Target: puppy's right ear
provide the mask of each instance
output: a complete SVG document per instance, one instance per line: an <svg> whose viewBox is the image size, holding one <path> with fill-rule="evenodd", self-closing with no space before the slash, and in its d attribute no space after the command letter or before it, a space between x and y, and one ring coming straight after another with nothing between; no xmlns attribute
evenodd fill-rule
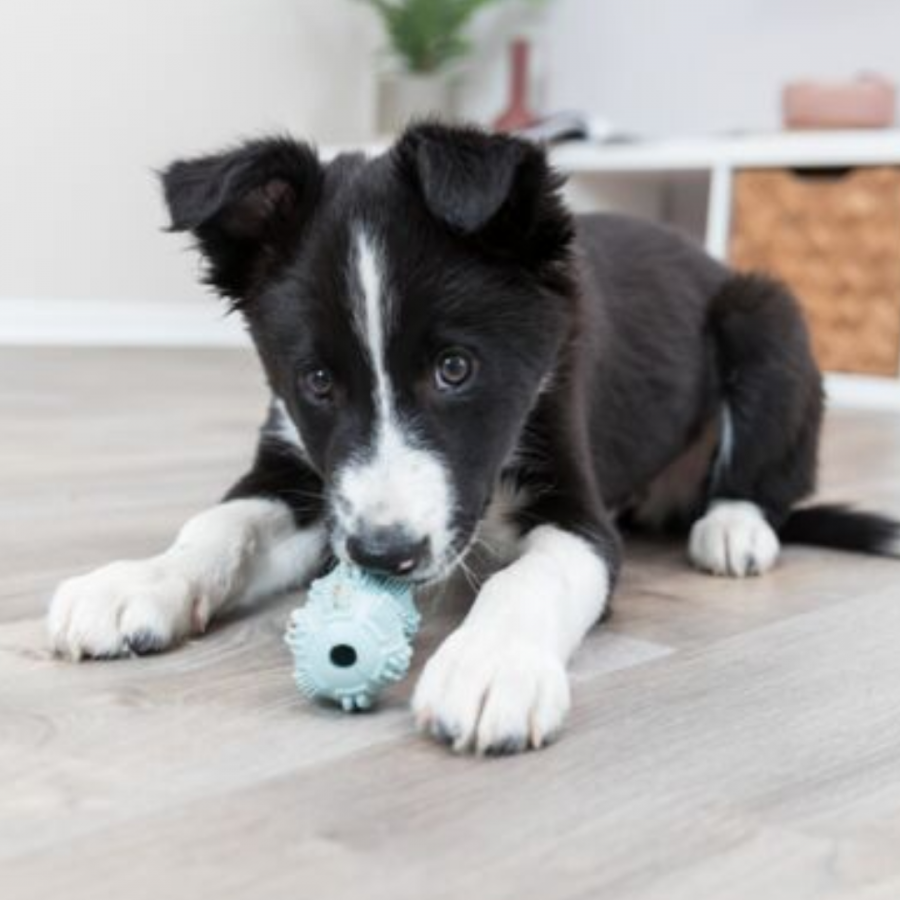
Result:
<svg viewBox="0 0 900 900"><path fill-rule="evenodd" d="M191 232L208 264L206 279L220 294L232 298L236 306L244 305L267 279L290 258L304 225L313 213L320 192L323 170L315 151L307 145L288 138L269 138L246 143L232 151L173 163L160 175L170 216L172 232Z"/></svg>

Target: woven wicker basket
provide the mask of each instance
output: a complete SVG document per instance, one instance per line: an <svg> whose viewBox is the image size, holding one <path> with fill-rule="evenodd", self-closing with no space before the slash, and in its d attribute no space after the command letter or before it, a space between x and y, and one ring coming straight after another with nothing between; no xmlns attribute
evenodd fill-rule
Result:
<svg viewBox="0 0 900 900"><path fill-rule="evenodd" d="M782 279L796 292L808 317L818 362L825 370L897 377L900 366L900 168L863 168L841 172L799 173L788 170L745 170L736 176L730 252L731 260L738 269L765 271Z"/></svg>

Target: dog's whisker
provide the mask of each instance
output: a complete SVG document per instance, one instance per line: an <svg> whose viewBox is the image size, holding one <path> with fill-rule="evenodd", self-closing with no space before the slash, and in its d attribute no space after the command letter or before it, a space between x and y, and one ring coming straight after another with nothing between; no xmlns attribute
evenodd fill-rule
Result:
<svg viewBox="0 0 900 900"><path fill-rule="evenodd" d="M476 592L480 589L481 583L477 575L472 568L468 565L463 558L459 562L460 569L466 581L471 589Z"/></svg>
<svg viewBox="0 0 900 900"><path fill-rule="evenodd" d="M286 497L295 497L303 499L310 499L325 502L328 500L324 493L311 491L307 491L299 489L283 489L279 492Z"/></svg>

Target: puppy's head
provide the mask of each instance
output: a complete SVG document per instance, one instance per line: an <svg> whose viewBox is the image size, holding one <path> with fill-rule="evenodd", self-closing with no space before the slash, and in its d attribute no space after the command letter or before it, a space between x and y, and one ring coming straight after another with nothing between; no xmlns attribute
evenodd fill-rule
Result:
<svg viewBox="0 0 900 900"><path fill-rule="evenodd" d="M411 128L388 153L378 157L342 156L324 165L310 147L284 138L251 142L223 154L173 164L162 176L173 229L192 232L208 264L208 281L244 315L274 391L295 426L304 455L326 484L335 553L369 567L422 581L439 576L468 545L504 465L513 455L528 415L553 367L571 318L570 251L573 226L558 197L559 182L538 148L517 139L427 123Z"/></svg>

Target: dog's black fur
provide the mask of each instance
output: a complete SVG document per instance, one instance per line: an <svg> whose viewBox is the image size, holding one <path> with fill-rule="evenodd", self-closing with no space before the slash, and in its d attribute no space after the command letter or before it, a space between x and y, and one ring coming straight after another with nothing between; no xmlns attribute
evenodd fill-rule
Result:
<svg viewBox="0 0 900 900"><path fill-rule="evenodd" d="M221 155L175 164L162 176L174 231L192 231L209 264L207 279L245 315L274 392L283 399L305 440L307 459L285 452L265 426L254 468L228 496L272 496L288 503L300 525L322 516L322 489L372 423L361 351L351 330L343 274L350 249L346 222L368 220L391 251L390 283L401 299L394 377L421 439L449 460L460 499L455 525L460 551L476 526L499 478L529 486L530 502L518 512L523 528L548 521L588 538L616 571L619 539L612 519L637 510L649 485L728 408L732 427L728 459L718 458L689 506L671 510L668 523L687 528L717 497L752 501L784 538L871 552L885 551L898 535L893 521L840 509L792 511L814 489L822 403L821 380L797 303L783 286L764 277L735 275L672 230L616 215L570 216L559 198L560 182L540 149L517 139L433 124L413 126L387 155L370 160L351 154L324 165L309 146L286 138L253 141ZM439 347L457 342L474 348L480 367L477 387L449 400L429 393L423 376ZM322 360L341 375L339 406L316 404L299 388L299 373Z"/></svg>

